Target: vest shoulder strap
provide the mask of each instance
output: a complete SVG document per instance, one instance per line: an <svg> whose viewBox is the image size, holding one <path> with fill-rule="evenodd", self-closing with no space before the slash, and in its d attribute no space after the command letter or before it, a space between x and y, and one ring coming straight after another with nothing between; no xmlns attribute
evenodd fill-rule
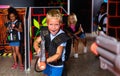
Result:
<svg viewBox="0 0 120 76"><path fill-rule="evenodd" d="M57 44L55 45L58 46L62 43L65 42L67 42L67 40L71 39L64 33L62 33L60 34L53 39L52 42L53 43Z"/></svg>
<svg viewBox="0 0 120 76"><path fill-rule="evenodd" d="M106 16L107 18L107 14L106 14L101 18L100 23L101 24L103 24L103 22L105 18Z"/></svg>

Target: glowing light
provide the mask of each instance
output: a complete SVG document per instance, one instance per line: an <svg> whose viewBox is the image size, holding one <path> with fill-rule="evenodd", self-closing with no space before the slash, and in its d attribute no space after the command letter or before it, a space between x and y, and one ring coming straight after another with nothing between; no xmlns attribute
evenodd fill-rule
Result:
<svg viewBox="0 0 120 76"><path fill-rule="evenodd" d="M109 0L105 0L103 1L107 3L108 1Z"/></svg>
<svg viewBox="0 0 120 76"><path fill-rule="evenodd" d="M93 54L98 55L97 48L98 47L96 43L94 42L91 46L90 48L92 53L95 53Z"/></svg>
<svg viewBox="0 0 120 76"><path fill-rule="evenodd" d="M7 5L0 5L0 8L9 8L11 6Z"/></svg>

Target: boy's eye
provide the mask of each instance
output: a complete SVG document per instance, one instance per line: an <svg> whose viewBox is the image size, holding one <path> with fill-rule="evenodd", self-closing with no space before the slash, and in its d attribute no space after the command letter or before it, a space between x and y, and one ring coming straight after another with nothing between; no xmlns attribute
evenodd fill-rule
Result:
<svg viewBox="0 0 120 76"><path fill-rule="evenodd" d="M52 25L54 24L50 24L48 25Z"/></svg>
<svg viewBox="0 0 120 76"><path fill-rule="evenodd" d="M57 26L59 26L59 24L54 24Z"/></svg>
<svg viewBox="0 0 120 76"><path fill-rule="evenodd" d="M48 24L52 26L52 25L57 26L59 26L59 24Z"/></svg>

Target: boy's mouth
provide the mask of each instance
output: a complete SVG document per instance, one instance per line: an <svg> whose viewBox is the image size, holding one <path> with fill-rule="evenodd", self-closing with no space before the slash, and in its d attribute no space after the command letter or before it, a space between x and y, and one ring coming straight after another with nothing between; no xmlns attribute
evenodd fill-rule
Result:
<svg viewBox="0 0 120 76"><path fill-rule="evenodd" d="M56 32L56 30L51 30L52 32Z"/></svg>

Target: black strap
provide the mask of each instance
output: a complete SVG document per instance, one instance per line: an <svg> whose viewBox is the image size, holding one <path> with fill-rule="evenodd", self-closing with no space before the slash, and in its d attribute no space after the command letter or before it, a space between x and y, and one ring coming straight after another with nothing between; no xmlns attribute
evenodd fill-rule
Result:
<svg viewBox="0 0 120 76"><path fill-rule="evenodd" d="M99 25L101 28L101 30L103 30L102 26L103 28L103 22L105 18L106 16L107 18L107 14L105 14L101 19L99 23Z"/></svg>
<svg viewBox="0 0 120 76"><path fill-rule="evenodd" d="M57 44L55 45L58 46L62 43L67 41L69 38L65 33L62 33L60 34L53 39L52 42L53 43Z"/></svg>

